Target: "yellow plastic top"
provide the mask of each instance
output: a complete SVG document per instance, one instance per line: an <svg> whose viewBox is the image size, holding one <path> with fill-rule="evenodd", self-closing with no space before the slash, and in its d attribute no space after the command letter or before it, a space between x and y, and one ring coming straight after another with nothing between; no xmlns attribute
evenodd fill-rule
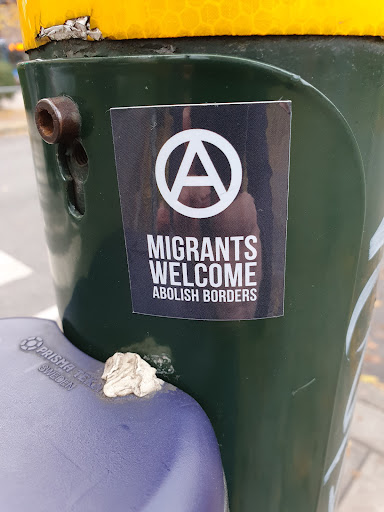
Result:
<svg viewBox="0 0 384 512"><path fill-rule="evenodd" d="M384 36L384 0L176 0L18 0L25 49L31 49L47 42L48 38L36 39L41 29L63 24L66 20L86 16L90 16L90 29L99 28L104 39L122 39L193 36L245 35L357 35Z"/></svg>

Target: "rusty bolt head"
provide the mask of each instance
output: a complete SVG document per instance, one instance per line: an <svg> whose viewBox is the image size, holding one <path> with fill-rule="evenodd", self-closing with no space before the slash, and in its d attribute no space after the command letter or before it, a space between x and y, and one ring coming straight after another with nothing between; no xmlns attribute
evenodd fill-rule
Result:
<svg viewBox="0 0 384 512"><path fill-rule="evenodd" d="M73 140L79 135L81 119L77 105L69 98L65 96L58 96L60 97L42 99L37 103L35 111L35 122L38 130L43 140L50 144L54 144L60 142Z"/></svg>

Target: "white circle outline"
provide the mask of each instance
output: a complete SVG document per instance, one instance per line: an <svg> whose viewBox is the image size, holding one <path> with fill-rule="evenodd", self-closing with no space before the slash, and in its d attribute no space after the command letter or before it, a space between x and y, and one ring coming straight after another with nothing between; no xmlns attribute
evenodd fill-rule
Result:
<svg viewBox="0 0 384 512"><path fill-rule="evenodd" d="M242 166L238 154L232 145L222 136L212 131L203 129L190 129L179 132L166 141L160 150L155 165L155 175L157 184L160 192L164 199L174 210L183 215L192 218L208 218L218 214L225 210L235 199L240 189L242 181ZM172 151L182 144L191 141L192 138L197 138L201 141L207 142L216 146L224 153L230 165L231 171L231 181L228 190L220 197L218 202L213 205L203 208L195 208L185 205L178 200L174 201L166 181L165 171L167 162Z"/></svg>

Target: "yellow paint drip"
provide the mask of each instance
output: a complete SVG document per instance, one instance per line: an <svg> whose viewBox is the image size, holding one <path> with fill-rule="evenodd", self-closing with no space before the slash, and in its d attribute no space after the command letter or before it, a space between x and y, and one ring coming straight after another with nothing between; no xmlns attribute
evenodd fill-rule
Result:
<svg viewBox="0 0 384 512"><path fill-rule="evenodd" d="M63 24L66 20L83 16L90 16L91 28L99 28L104 38L120 39L195 36L244 35L357 35L384 36L384 2L380 0L284 0L111 0L64 0L64 2L55 2L51 0L19 0L18 3L25 48L30 49L44 43L35 40L41 29Z"/></svg>

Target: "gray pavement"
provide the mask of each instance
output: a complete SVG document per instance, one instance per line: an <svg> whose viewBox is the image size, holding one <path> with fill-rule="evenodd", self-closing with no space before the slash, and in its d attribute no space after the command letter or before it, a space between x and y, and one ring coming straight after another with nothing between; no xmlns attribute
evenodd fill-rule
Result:
<svg viewBox="0 0 384 512"><path fill-rule="evenodd" d="M0 136L1 173L0 192L0 262L4 262L6 258L8 280L0 285L0 316L32 316L55 304L53 288L49 274L49 267L44 235L44 227L41 210L39 206L29 139L26 134L22 135Z"/></svg>
<svg viewBox="0 0 384 512"><path fill-rule="evenodd" d="M28 136L24 135L0 136L1 173L0 196L0 317L15 316L33 316L43 312L42 316L51 314L55 302L44 238L44 225L38 201L31 154ZM384 314L384 272L382 272L376 304L374 318L368 342L364 368L359 389L357 404L351 430L351 434L345 457L340 484L337 512L384 512Z"/></svg>
<svg viewBox="0 0 384 512"><path fill-rule="evenodd" d="M384 363L384 271L382 270L378 286L376 303L367 345L362 375L359 386L356 406L350 432L350 437L343 465L339 491L339 498L337 512L384 512Z"/></svg>
<svg viewBox="0 0 384 512"><path fill-rule="evenodd" d="M0 96L0 135L8 135L18 133L26 133L27 127L27 123L21 91L20 90L10 98Z"/></svg>

